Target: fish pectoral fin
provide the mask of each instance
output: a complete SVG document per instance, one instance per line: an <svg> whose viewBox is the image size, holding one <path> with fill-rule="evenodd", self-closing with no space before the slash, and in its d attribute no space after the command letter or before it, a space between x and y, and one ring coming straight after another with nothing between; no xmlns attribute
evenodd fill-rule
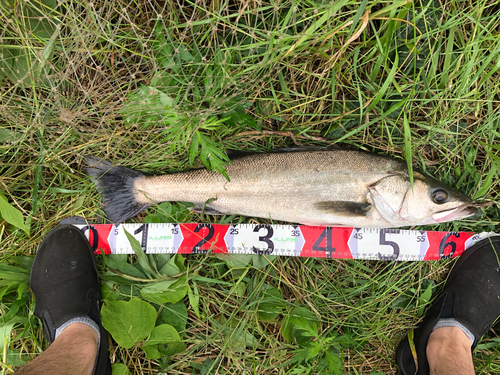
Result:
<svg viewBox="0 0 500 375"><path fill-rule="evenodd" d="M354 217L361 217L367 215L372 206L370 203L361 203L346 201L326 201L322 202L314 202L314 208L324 212L338 215Z"/></svg>
<svg viewBox="0 0 500 375"><path fill-rule="evenodd" d="M203 213L209 215L223 215L226 213L223 213L214 209L207 205L204 206L203 204L196 204L194 205L196 206L188 208L191 210L198 213Z"/></svg>

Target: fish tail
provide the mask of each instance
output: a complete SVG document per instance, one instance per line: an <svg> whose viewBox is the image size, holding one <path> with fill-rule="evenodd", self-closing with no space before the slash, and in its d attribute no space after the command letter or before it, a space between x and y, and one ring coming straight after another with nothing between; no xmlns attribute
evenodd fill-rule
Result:
<svg viewBox="0 0 500 375"><path fill-rule="evenodd" d="M137 201L134 189L134 181L138 178L142 178L146 175L141 172L120 166L114 166L109 162L90 155L84 156L89 167L84 170L87 175L92 179L102 197L103 205L103 209L108 219L114 223L120 223L136 215L152 205L151 203L142 203Z"/></svg>

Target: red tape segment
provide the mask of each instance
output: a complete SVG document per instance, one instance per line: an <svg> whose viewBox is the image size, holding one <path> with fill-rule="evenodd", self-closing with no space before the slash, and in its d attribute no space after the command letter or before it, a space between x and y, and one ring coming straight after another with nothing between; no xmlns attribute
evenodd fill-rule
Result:
<svg viewBox="0 0 500 375"><path fill-rule="evenodd" d="M125 230L138 240L145 254L166 253L179 253L184 254L213 253L253 254L342 259L363 259L401 261L415 261L436 260L459 256L481 238L481 234L466 232L446 232L364 228L332 227L325 227L294 225L242 224L234 225L189 223L183 224L173 224L169 223L145 224L118 224L75 225L85 233L95 253L116 254L133 254L134 252L125 234Z"/></svg>

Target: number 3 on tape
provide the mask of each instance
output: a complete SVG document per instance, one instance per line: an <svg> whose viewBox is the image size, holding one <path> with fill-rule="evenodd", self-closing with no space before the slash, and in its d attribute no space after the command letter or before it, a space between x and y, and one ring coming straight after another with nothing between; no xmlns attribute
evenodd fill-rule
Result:
<svg viewBox="0 0 500 375"><path fill-rule="evenodd" d="M297 226L279 225L257 224L259 225L232 225L229 229L225 237L227 248L230 253L239 254L280 255L298 255L304 241Z"/></svg>

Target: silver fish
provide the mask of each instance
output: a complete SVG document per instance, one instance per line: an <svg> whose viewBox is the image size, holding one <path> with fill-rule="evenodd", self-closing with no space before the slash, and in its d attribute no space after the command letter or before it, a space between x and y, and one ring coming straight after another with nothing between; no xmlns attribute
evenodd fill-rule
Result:
<svg viewBox="0 0 500 375"><path fill-rule="evenodd" d="M91 176L103 198L103 208L108 218L115 223L127 220L153 204L165 201L178 201L193 202L195 211L203 211L208 214L236 214L310 225L367 227L382 228L433 224L462 219L476 214L477 210L471 199L458 191L415 170L413 174L414 181L412 189L406 163L385 156L350 150L332 150L255 154L234 160L226 169L230 181L219 173L202 169L157 176L148 176L138 171L119 166L113 166L108 162L92 156L86 156L90 168L86 168L86 173Z"/></svg>

